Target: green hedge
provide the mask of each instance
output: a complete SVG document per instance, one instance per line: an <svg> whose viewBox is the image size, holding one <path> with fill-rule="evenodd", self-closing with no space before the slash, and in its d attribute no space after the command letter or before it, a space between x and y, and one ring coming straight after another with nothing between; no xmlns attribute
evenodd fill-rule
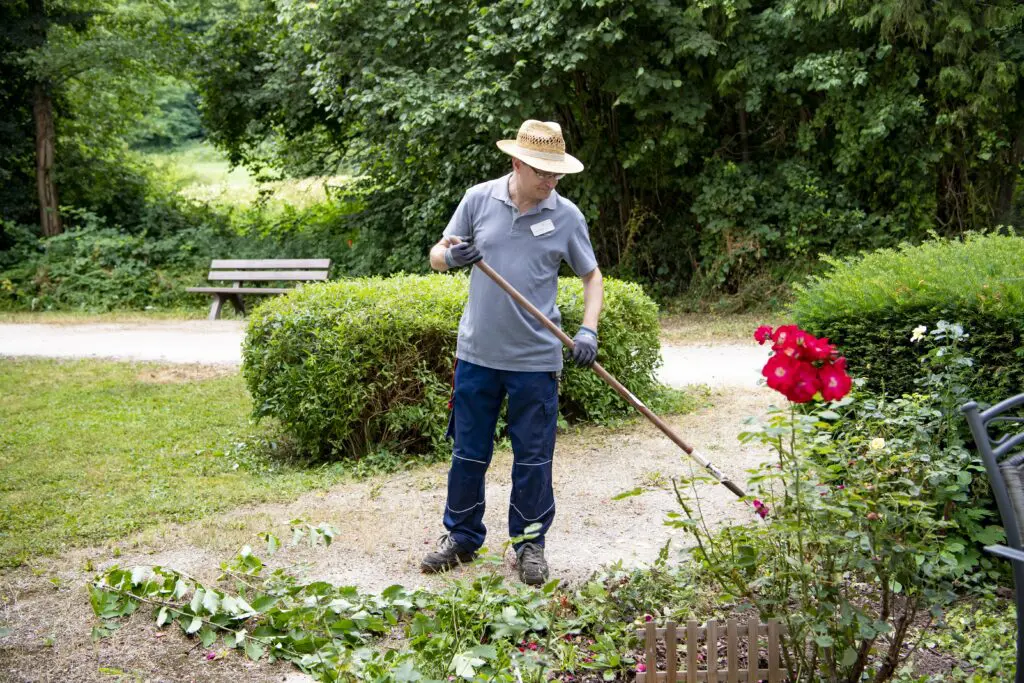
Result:
<svg viewBox="0 0 1024 683"><path fill-rule="evenodd" d="M243 373L254 399L254 416L277 418L305 452L328 457L357 457L381 449L417 454L441 454L448 450L444 438L459 322L468 292L468 278L435 274L347 280L310 286L260 305L252 314L244 348ZM604 311L601 316L600 363L642 399L657 398L659 388L653 377L659 358L657 307L637 285L606 279ZM561 388L563 417L603 422L623 416L630 408L591 372L566 365ZM574 332L583 317L583 287L578 279L562 278L557 298L565 329Z"/></svg>
<svg viewBox="0 0 1024 683"><path fill-rule="evenodd" d="M827 258L831 271L798 287L792 313L797 323L814 334L829 337L847 357L851 371L868 379L869 387L897 394L913 391L923 350L910 341L913 329L921 324L932 330L940 319L959 324L968 334L963 351L974 360L977 399L996 400L1024 391L1024 237L970 234L963 240L936 239L917 246L904 245L897 249L886 249L843 261Z"/></svg>
<svg viewBox="0 0 1024 683"><path fill-rule="evenodd" d="M243 350L243 374L254 400L254 416L276 418L304 451L327 457L356 457L380 449L419 454L440 454L449 450L444 438L458 323L468 292L468 277L431 275L352 279L312 285L257 307L250 320ZM644 401L660 396L653 371L660 362L657 307L636 284L605 280L605 306L601 320L599 361ZM581 370L567 363L561 388L563 416L602 422L624 415L630 408L589 370ZM583 317L582 285L577 278L561 278L558 300L565 328L573 333Z"/></svg>

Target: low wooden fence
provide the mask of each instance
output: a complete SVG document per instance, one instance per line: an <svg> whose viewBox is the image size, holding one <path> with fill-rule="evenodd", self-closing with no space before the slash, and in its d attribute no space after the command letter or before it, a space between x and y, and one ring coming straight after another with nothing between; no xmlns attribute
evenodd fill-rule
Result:
<svg viewBox="0 0 1024 683"><path fill-rule="evenodd" d="M775 618L761 624L760 618L756 617L741 625L735 619L728 619L723 626L713 619L701 627L697 621L688 621L685 628L679 628L675 622L668 622L663 629L650 622L637 633L645 638L646 671L637 673L636 683L755 683L764 679L771 683L783 683L785 675L780 665L780 637L788 632ZM666 652L664 671L657 671L659 639L664 639ZM767 661L767 669L759 668L759 655L762 635L766 639ZM746 637L748 665L745 669L739 666L740 643ZM719 643L722 638L725 643L727 668L719 669ZM685 659L682 670L678 670L678 645L681 641L685 643ZM703 652L704 656L702 666L699 657Z"/></svg>

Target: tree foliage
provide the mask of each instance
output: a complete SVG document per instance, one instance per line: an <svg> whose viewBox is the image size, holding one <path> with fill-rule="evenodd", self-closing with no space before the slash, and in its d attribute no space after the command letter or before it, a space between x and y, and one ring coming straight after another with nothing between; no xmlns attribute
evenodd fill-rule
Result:
<svg viewBox="0 0 1024 683"><path fill-rule="evenodd" d="M121 219L142 203L138 188L142 181L126 159L126 138L155 107L160 86L169 75L181 74L189 49L188 33L177 22L178 8L161 0L16 0L0 5L0 141L0 181L0 219L30 224L36 211L34 125L40 97L46 99L55 130L53 174L61 204L94 211L113 219Z"/></svg>
<svg viewBox="0 0 1024 683"><path fill-rule="evenodd" d="M347 190L362 210L337 228L354 242L337 264L352 275L424 270L424 250L436 239L465 188L509 168L493 141L512 135L525 117L562 122L571 151L585 161L588 172L564 179L559 190L585 210L601 264L617 276L644 281L658 294L688 290L698 296L744 292L764 301L763 285L792 279L811 269L822 250L836 255L923 238L931 230L947 236L1000 224L1020 224L1021 163L1024 158L1024 7L1013 0L910 2L903 0L585 0L476 0L465 3L401 0L130 0L13 0L0 9L0 220L36 223L32 96L42 88L51 96L56 134L54 174L61 204L85 210L133 232L138 208L148 202L143 181L124 155L128 143L170 143L199 133L192 106L201 109L203 132L236 162L274 174L358 173Z"/></svg>
<svg viewBox="0 0 1024 683"><path fill-rule="evenodd" d="M542 0L453 3L367 0L256 0L211 28L198 67L205 125L239 162L265 163L273 156L307 168L353 164L363 175L354 189L367 197L351 268L368 272L422 268L424 248L436 238L465 187L508 168L493 140L512 135L525 117L561 121L571 150L588 165L587 173L564 180L560 189L587 213L601 263L671 290L700 283L710 291L734 291L759 272L780 276L834 245L845 251L922 237L931 228L948 235L1015 219L1024 142L1022 67L1024 9L1013 0L917 2L899 0L811 1L690 0L673 4L659 0Z"/></svg>

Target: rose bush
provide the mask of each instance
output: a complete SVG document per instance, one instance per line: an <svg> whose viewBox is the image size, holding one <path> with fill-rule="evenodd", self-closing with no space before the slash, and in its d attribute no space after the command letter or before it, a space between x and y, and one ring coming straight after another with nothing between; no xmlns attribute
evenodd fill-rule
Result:
<svg viewBox="0 0 1024 683"><path fill-rule="evenodd" d="M965 543L954 523L944 518L942 501L921 493L947 474L945 466L933 466L933 442L911 438L925 428L920 411L898 416L870 396L856 400L850 394L854 385L835 346L791 324L774 329L762 325L754 334L760 344L772 343L773 353L762 370L768 385L791 400L791 406L772 410L766 423L740 435L742 440L766 445L777 457L754 472L748 481L756 510L768 523L735 525L711 533L702 521L699 501L684 495L685 487L675 485L682 513L670 513L667 523L690 530L698 543L692 554L718 586L723 601L755 608L764 618L777 617L789 628L783 658L791 681L889 681L914 648L908 636L914 628L926 628L952 596L952 583L964 574L959 558Z"/></svg>

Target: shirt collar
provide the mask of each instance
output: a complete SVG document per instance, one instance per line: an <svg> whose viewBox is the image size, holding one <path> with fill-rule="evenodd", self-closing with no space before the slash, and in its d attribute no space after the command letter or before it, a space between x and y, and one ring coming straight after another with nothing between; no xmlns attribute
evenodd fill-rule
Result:
<svg viewBox="0 0 1024 683"><path fill-rule="evenodd" d="M509 182L512 174L510 173L494 181L491 193L491 197L510 205L514 206L514 202L512 202L508 189Z"/></svg>
<svg viewBox="0 0 1024 683"><path fill-rule="evenodd" d="M495 182L490 195L493 198L503 202L507 205L515 207L515 203L511 199L508 188L512 173L509 173ZM554 210L557 206L557 190L552 190L549 196L536 205L537 213L541 210Z"/></svg>

